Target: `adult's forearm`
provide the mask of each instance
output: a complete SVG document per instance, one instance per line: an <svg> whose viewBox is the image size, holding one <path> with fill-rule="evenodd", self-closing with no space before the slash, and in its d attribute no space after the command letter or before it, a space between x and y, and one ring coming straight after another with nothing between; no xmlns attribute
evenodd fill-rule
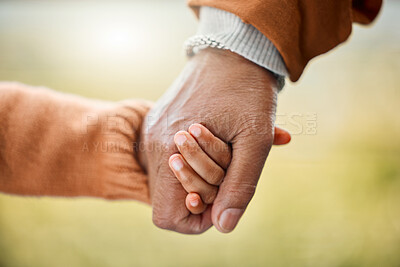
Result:
<svg viewBox="0 0 400 267"><path fill-rule="evenodd" d="M59 93L43 88L35 88L13 83L1 83L0 91L0 191L5 193L36 196L64 196L68 197L83 196L97 197L109 199L134 199L149 203L146 177L136 160L136 152L133 148L138 140L137 130L140 128L142 119L148 108L145 104L138 103L114 103L90 100L75 96Z"/></svg>

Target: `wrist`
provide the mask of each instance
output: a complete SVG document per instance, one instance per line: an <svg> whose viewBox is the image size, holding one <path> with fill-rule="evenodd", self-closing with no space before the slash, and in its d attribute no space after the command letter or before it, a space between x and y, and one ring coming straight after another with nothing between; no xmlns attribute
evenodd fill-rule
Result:
<svg viewBox="0 0 400 267"><path fill-rule="evenodd" d="M264 68L245 58L240 55L229 50L223 50L215 48L209 48L199 51L190 61L193 68L200 69L199 71L218 72L223 72L227 79L238 79L238 83L255 85L244 87L243 90L256 90L260 89L270 91L275 95L280 89L280 85L276 75L267 69Z"/></svg>

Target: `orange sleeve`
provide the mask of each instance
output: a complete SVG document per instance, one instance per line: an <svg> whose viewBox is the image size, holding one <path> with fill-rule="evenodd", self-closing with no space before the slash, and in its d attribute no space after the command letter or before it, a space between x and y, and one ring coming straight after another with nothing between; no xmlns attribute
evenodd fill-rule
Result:
<svg viewBox="0 0 400 267"><path fill-rule="evenodd" d="M0 192L28 196L53 196L76 197L84 196L108 199L128 199L141 201L146 203L150 202L146 175L139 164L134 146L139 140L139 135L142 121L149 108L149 104L142 101L133 101L112 103L104 101L96 101L80 97L56 92L45 88L31 87L14 83L0 83Z"/></svg>
<svg viewBox="0 0 400 267"><path fill-rule="evenodd" d="M198 0L188 0L189 6L193 8L197 15L200 6L208 6L218 8L232 13L241 18L244 22L252 25L265 35L275 46L283 57L292 81L297 81L300 77L307 63L313 58L330 50L347 39L352 31L352 23L355 22L366 24L370 23L377 16L382 4L382 0L327 0L325 1L315 0Z"/></svg>

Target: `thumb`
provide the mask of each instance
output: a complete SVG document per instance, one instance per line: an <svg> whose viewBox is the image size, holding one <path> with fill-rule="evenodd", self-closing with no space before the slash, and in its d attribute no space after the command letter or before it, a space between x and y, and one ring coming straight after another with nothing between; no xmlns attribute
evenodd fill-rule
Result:
<svg viewBox="0 0 400 267"><path fill-rule="evenodd" d="M266 159L270 150L273 140L272 136L270 137L263 135L252 134L248 135L237 136L232 144L232 160L227 170L224 180L220 186L219 191L212 208L212 220L214 225L220 232L227 233L232 231L236 226L253 196L262 170Z"/></svg>

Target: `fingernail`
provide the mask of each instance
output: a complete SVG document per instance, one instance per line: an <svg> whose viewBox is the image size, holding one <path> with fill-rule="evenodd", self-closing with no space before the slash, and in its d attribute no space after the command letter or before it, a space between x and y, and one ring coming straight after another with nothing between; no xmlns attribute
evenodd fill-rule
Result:
<svg viewBox="0 0 400 267"><path fill-rule="evenodd" d="M232 231L234 229L242 215L244 211L245 210L234 208L228 208L230 209L226 209L221 215L219 219L219 225L223 232L227 233Z"/></svg>
<svg viewBox="0 0 400 267"><path fill-rule="evenodd" d="M183 167L183 163L181 159L179 158L174 159L171 163L172 167L177 171L180 171Z"/></svg>
<svg viewBox="0 0 400 267"><path fill-rule="evenodd" d="M199 204L199 203L198 199L193 199L189 201L191 206L193 207L197 207Z"/></svg>
<svg viewBox="0 0 400 267"><path fill-rule="evenodd" d="M184 143L187 139L185 135L186 134L180 133L179 133L175 135L175 143L176 141L177 145L181 145L180 146L184 144Z"/></svg>
<svg viewBox="0 0 400 267"><path fill-rule="evenodd" d="M194 136L196 137L200 137L201 133L201 129L200 127L196 125L192 125L189 129L190 133Z"/></svg>

